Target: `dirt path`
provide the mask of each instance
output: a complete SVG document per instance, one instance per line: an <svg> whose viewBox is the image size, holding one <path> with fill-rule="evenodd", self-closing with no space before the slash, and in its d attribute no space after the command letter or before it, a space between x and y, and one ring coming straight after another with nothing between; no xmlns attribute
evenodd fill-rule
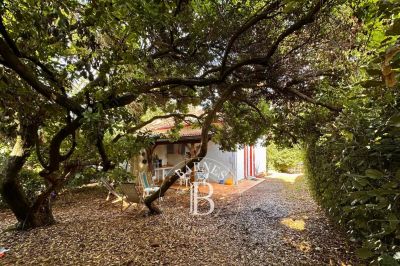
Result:
<svg viewBox="0 0 400 266"><path fill-rule="evenodd" d="M239 245L241 257L246 257L245 264L252 265L262 265L266 263L276 265L342 265L355 264L353 249L347 244L343 234L329 224L329 221L310 196L303 182L288 183L279 179L271 179L256 187L250 192L243 195L243 201L247 203L245 208L240 214L240 228L245 232Z"/></svg>
<svg viewBox="0 0 400 266"><path fill-rule="evenodd" d="M0 213L1 226L0 245L11 249L4 258L0 259L0 265L35 265L39 264L50 265L210 265L340 265L355 264L352 248L347 245L342 235L328 223L327 219L312 200L301 180L293 184L277 179L270 179L252 188L240 197L214 198L216 208L212 215L200 217L189 215L189 196L171 191L160 205L165 213L161 216L148 216L134 209L122 216L117 207L109 203L104 204L105 193L97 188L63 195L54 208L59 223L53 226L24 232L3 231L15 221L9 212Z"/></svg>

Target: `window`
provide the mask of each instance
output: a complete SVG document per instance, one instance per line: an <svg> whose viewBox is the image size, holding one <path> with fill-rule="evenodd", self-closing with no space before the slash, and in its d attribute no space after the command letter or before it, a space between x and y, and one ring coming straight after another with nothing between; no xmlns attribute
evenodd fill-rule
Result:
<svg viewBox="0 0 400 266"><path fill-rule="evenodd" d="M167 154L176 154L185 155L186 151L186 149L185 144L167 144Z"/></svg>
<svg viewBox="0 0 400 266"><path fill-rule="evenodd" d="M174 144L167 144L167 154L174 154Z"/></svg>

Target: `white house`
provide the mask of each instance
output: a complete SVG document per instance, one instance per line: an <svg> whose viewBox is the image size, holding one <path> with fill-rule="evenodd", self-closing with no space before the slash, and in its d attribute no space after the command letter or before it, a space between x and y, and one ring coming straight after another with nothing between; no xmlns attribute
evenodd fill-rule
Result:
<svg viewBox="0 0 400 266"><path fill-rule="evenodd" d="M193 156L195 156L200 145L201 129L194 127L187 122L179 132L179 139L173 142L164 137L174 126L174 119L163 119L152 123L145 129L150 131L155 135L160 136L152 147L149 147L139 160L136 160L142 167L141 171L145 170L150 171L159 178L163 178L176 168L177 165L182 165ZM208 151L206 156L200 164L204 161L205 164L216 164L220 168L224 168L233 179L233 183L237 184L241 180L250 177L258 176L266 172L266 147L263 146L261 140L257 145L251 146L247 146L232 152L222 151L217 144L212 141L210 135L210 140L208 143ZM210 175L210 181L218 181Z"/></svg>

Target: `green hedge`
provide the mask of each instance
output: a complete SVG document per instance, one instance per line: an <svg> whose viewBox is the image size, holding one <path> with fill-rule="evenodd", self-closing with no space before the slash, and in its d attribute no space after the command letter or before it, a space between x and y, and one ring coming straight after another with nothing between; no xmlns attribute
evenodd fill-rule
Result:
<svg viewBox="0 0 400 266"><path fill-rule="evenodd" d="M361 245L356 254L361 258L376 265L399 265L400 257L400 139L400 123L394 124L390 121L400 121L400 115L396 114L385 121L376 121L368 122L367 125L361 123L350 132L344 130L309 139L306 144L306 174L313 193L318 202L327 210L331 217L345 227L353 240L358 241Z"/></svg>

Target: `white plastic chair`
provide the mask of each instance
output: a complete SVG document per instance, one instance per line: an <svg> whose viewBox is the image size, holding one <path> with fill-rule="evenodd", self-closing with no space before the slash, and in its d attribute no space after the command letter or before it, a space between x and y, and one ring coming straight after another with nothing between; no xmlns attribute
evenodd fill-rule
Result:
<svg viewBox="0 0 400 266"><path fill-rule="evenodd" d="M190 175L184 172L179 169L178 169L174 171L176 172L175 173L179 176L179 182L181 187L183 183L184 183L186 187L189 185L190 177Z"/></svg>
<svg viewBox="0 0 400 266"><path fill-rule="evenodd" d="M197 172L196 173L196 182L200 182L204 185L206 184L209 177L209 172L207 171L199 171Z"/></svg>

